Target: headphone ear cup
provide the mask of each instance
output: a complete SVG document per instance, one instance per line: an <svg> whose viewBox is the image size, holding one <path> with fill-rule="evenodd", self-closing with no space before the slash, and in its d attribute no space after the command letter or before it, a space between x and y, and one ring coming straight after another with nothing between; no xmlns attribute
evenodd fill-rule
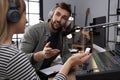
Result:
<svg viewBox="0 0 120 80"><path fill-rule="evenodd" d="M11 9L8 11L7 18L8 22L10 22L15 23L19 21L21 17L19 11L16 9Z"/></svg>
<svg viewBox="0 0 120 80"><path fill-rule="evenodd" d="M56 7L53 7L48 14L48 18L50 19L53 15L55 11Z"/></svg>
<svg viewBox="0 0 120 80"><path fill-rule="evenodd" d="M51 10L48 15L49 20L52 16L54 12L52 11L54 10Z"/></svg>

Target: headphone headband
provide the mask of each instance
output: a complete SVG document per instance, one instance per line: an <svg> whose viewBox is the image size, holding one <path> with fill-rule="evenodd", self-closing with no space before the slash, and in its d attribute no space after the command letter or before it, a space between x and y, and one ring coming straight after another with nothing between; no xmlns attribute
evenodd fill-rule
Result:
<svg viewBox="0 0 120 80"><path fill-rule="evenodd" d="M9 0L9 8L11 9L16 7L13 0Z"/></svg>

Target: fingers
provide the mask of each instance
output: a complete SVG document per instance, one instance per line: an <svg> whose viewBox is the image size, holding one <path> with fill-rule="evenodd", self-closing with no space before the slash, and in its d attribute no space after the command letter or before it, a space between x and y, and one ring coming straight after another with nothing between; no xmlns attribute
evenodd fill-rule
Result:
<svg viewBox="0 0 120 80"><path fill-rule="evenodd" d="M51 50L46 50L45 53L45 58L49 58L56 55L61 51L57 49L49 49Z"/></svg>
<svg viewBox="0 0 120 80"><path fill-rule="evenodd" d="M83 53L85 54L76 54L70 58L72 59L74 65L79 65L85 62L91 55L92 54L87 54Z"/></svg>
<svg viewBox="0 0 120 80"><path fill-rule="evenodd" d="M84 53L82 54L76 54L72 55L80 59L86 55L88 55Z"/></svg>
<svg viewBox="0 0 120 80"><path fill-rule="evenodd" d="M92 54L87 55L89 54L85 54L80 60L83 64L91 55Z"/></svg>
<svg viewBox="0 0 120 80"><path fill-rule="evenodd" d="M45 46L43 50L45 57L45 58L49 58L59 53L61 51L57 49L52 49L50 46L50 42L48 42Z"/></svg>
<svg viewBox="0 0 120 80"><path fill-rule="evenodd" d="M46 47L50 47L50 42L49 42L44 46Z"/></svg>
<svg viewBox="0 0 120 80"><path fill-rule="evenodd" d="M50 53L55 54L60 52L60 50L56 49L52 49L51 48Z"/></svg>
<svg viewBox="0 0 120 80"><path fill-rule="evenodd" d="M42 50L45 51L49 51L53 49L50 47L46 47Z"/></svg>
<svg viewBox="0 0 120 80"><path fill-rule="evenodd" d="M48 52L45 54L53 55L57 54L61 51L57 49L51 49L46 51Z"/></svg>

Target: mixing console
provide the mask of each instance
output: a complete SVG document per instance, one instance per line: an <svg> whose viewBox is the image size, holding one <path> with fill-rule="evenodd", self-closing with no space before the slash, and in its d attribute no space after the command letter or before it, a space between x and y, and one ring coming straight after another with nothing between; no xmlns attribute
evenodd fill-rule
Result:
<svg viewBox="0 0 120 80"><path fill-rule="evenodd" d="M109 50L111 51L107 51L98 53L94 53L90 59L85 63L84 64L79 66L79 67L76 71L76 80L120 80L120 50Z"/></svg>

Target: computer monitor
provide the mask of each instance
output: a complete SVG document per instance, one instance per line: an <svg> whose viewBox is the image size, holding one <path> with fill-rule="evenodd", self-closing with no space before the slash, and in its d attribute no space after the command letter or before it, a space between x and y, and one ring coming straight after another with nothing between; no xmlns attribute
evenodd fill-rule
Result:
<svg viewBox="0 0 120 80"><path fill-rule="evenodd" d="M96 26L98 27L94 27L93 30L93 43L94 43L99 46L103 48L107 47L106 46L106 28L104 28L101 26ZM93 18L93 23L89 24L91 25L95 25L99 24L106 23L106 16L103 16L99 17Z"/></svg>

